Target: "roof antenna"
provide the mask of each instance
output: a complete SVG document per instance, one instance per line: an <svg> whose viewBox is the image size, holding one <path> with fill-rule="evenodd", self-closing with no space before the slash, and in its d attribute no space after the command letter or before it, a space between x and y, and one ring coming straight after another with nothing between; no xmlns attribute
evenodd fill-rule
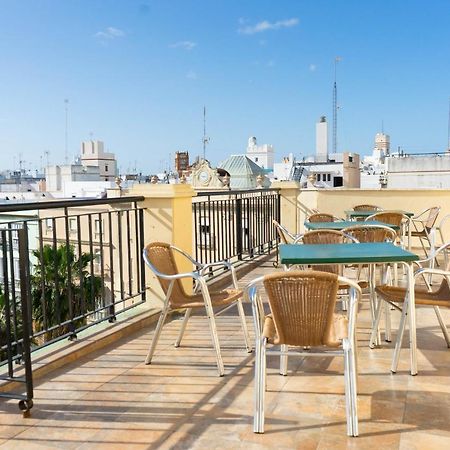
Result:
<svg viewBox="0 0 450 450"><path fill-rule="evenodd" d="M202 138L203 146L203 160L205 160L206 154L206 145L209 144L209 137L206 136L206 106L204 106L203 117L203 122L204 127L203 132L203 140Z"/></svg>

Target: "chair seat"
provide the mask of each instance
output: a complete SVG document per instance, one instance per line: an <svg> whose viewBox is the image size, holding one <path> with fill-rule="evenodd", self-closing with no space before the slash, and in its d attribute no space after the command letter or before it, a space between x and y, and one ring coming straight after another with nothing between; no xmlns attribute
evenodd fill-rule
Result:
<svg viewBox="0 0 450 450"><path fill-rule="evenodd" d="M225 289L220 291L209 291L210 295L212 306L220 307L221 306L225 306L234 302L243 296L243 291L239 289ZM197 294L191 295L186 298L186 301L180 302L171 302L171 309L200 308L205 307L205 303L203 297L201 293Z"/></svg>
<svg viewBox="0 0 450 450"><path fill-rule="evenodd" d="M347 316L340 314L333 314L333 323L329 335L325 337L324 345L331 347L338 347L342 345L342 340L348 336L348 321ZM271 313L265 317L265 318L262 336L267 338L269 343L276 345L282 344L279 339ZM304 343L303 346L309 346L311 343Z"/></svg>
<svg viewBox="0 0 450 450"><path fill-rule="evenodd" d="M415 304L418 305L450 307L450 292L446 283L442 283L438 290L430 292L423 288L415 288ZM376 287L376 293L388 302L397 303L403 303L406 296L406 288L394 286L382 285Z"/></svg>
<svg viewBox="0 0 450 450"><path fill-rule="evenodd" d="M369 285L368 281L361 280L363 281L358 281L357 283L361 289L364 289L368 287ZM345 290L349 289L349 286L345 284L339 284L338 290Z"/></svg>
<svg viewBox="0 0 450 450"><path fill-rule="evenodd" d="M418 231L416 230L411 230L411 236L414 237L424 237L426 238L428 236L426 231L425 229L423 230Z"/></svg>

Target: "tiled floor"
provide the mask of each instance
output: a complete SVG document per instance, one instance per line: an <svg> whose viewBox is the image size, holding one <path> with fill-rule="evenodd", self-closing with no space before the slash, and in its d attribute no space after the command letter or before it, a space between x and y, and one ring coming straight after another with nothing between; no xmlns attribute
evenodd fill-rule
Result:
<svg viewBox="0 0 450 450"><path fill-rule="evenodd" d="M303 359L290 358L288 377L278 375L276 358L268 360L266 407L266 433L258 436L252 432L253 406L253 355L245 352L238 321L233 315L219 317L218 324L226 370L224 378L218 378L205 317L191 318L182 347L175 349L173 344L181 321L175 320L165 326L152 366L143 363L153 331L138 333L100 352L94 353L38 381L35 387L35 404L30 418L22 419L15 402L0 401L0 448L11 449L157 449L206 449L247 448L301 449L358 448L409 449L450 448L450 356L432 311L423 309L418 312L419 376L409 376L409 356L406 348L402 351L398 374L393 375L389 371L393 344L383 343L382 348L368 349L369 321L367 301L363 301L358 321L359 361L359 390L358 395L360 434L358 438L346 438L343 366L342 359L326 357ZM274 270L271 261L241 280L242 284L261 273ZM445 319L450 323L450 313L443 311ZM250 308L246 305L251 329ZM394 331L398 314L394 312Z"/></svg>

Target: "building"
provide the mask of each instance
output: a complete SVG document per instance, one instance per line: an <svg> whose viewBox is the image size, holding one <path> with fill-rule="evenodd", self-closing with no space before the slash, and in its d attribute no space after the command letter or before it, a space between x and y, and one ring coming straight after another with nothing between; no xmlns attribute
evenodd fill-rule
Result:
<svg viewBox="0 0 450 450"><path fill-rule="evenodd" d="M179 178L180 177L186 172L189 170L189 154L187 151L183 152L178 150L175 154L175 170L178 174Z"/></svg>
<svg viewBox="0 0 450 450"><path fill-rule="evenodd" d="M88 167L95 166L99 168L99 172L100 178L104 181L114 181L117 174L117 162L113 153L108 153L104 151L104 142L96 140L95 141L91 140L89 141L85 141L81 143L81 165Z"/></svg>
<svg viewBox="0 0 450 450"><path fill-rule="evenodd" d="M246 155L232 155L220 164L220 168L229 173L230 177L230 187L233 189L251 189L259 187L269 187L271 183L269 179L264 174L264 170Z"/></svg>
<svg viewBox="0 0 450 450"><path fill-rule="evenodd" d="M328 162L328 125L325 116L321 116L320 120L316 124L316 162Z"/></svg>
<svg viewBox="0 0 450 450"><path fill-rule="evenodd" d="M261 145L257 145L256 137L251 137L248 139L248 143L246 156L252 161L263 169L264 173L268 173L273 171L274 167L274 149L272 145L266 144Z"/></svg>
<svg viewBox="0 0 450 450"><path fill-rule="evenodd" d="M282 162L278 163L274 163L273 174L273 180L283 181L290 180L293 170L295 159L293 153L289 153L288 157L282 157Z"/></svg>
<svg viewBox="0 0 450 450"><path fill-rule="evenodd" d="M445 153L407 155L409 154L392 155L385 160L386 172L386 182L388 188L398 188L402 189L406 188L423 189L450 189L450 152L443 152Z"/></svg>
<svg viewBox="0 0 450 450"><path fill-rule="evenodd" d="M55 197L66 198L97 197L103 194L107 189L115 187L115 178L110 181L105 181L101 175L99 166L86 166L79 163L59 166L57 165L46 167L46 186L48 191Z"/></svg>

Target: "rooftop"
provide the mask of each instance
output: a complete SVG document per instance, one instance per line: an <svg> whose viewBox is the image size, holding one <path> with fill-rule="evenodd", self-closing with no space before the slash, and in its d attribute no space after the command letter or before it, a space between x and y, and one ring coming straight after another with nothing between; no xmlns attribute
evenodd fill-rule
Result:
<svg viewBox="0 0 450 450"><path fill-rule="evenodd" d="M253 410L253 371L254 355L245 352L239 323L231 312L217 319L225 366L225 376L219 379L205 318L197 315L190 320L182 346L177 349L172 346L179 329L181 316L175 316L164 328L152 364L147 366L143 363L154 330L145 329L120 340L101 350L87 355L35 381L35 405L29 418L22 418L14 401L0 400L0 448L129 449L211 449L215 448L278 449L307 448L315 449L344 448L450 448L450 425L448 420L450 409L450 356L432 309L418 309L417 328L419 355L419 374L413 378L409 373L409 355L406 349L401 352L399 370L395 375L390 372L393 344L384 342L380 348L369 350L370 315L366 294L361 304L358 320L359 372L358 396L360 432L359 438L347 438L346 430L343 365L342 358L325 357L311 358L290 358L288 377L278 375L278 360L274 357L268 360L265 434L259 435L252 432ZM255 277L275 270L271 259L267 259L257 268L238 281L242 286ZM249 326L252 331L250 304L245 304ZM393 312L393 331L397 329L399 314ZM441 311L447 321L450 317L449 311Z"/></svg>

